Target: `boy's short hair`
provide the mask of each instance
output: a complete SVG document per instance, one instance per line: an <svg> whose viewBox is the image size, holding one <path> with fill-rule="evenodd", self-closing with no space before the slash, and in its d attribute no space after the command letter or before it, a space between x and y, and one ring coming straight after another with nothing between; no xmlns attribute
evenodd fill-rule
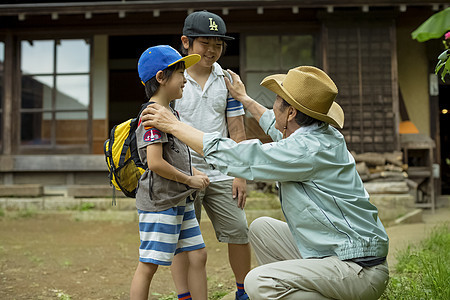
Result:
<svg viewBox="0 0 450 300"><path fill-rule="evenodd" d="M144 83L146 96L148 100L149 99L155 94L158 89L160 85L161 84L157 81L156 76L151 77L148 81ZM163 74L163 79L169 79L175 71L179 70L180 69L185 69L185 62L183 61L179 61L179 62L166 68L166 69L162 70Z"/></svg>
<svg viewBox="0 0 450 300"><path fill-rule="evenodd" d="M223 46L221 56L219 57L222 57L225 53L227 48L227 44L224 40L217 37L205 37L203 38L212 39L220 40L223 42ZM188 51L189 49L184 48L183 44L181 44L180 51L183 56L188 55ZM191 48L194 42L194 40L198 38L199 37L195 37L187 36L189 43L189 48Z"/></svg>

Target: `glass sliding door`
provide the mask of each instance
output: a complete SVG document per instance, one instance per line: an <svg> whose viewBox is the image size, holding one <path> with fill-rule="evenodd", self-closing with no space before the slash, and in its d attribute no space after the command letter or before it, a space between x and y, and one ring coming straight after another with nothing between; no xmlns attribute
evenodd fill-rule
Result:
<svg viewBox="0 0 450 300"><path fill-rule="evenodd" d="M22 40L21 45L21 96L20 119L20 143L21 149L41 147L55 150L68 148L89 150L92 135L91 98L90 41L83 39L52 39L50 40Z"/></svg>

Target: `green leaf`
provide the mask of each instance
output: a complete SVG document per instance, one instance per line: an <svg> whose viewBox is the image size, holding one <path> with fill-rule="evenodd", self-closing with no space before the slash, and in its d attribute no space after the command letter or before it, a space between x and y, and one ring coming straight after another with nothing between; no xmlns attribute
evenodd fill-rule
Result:
<svg viewBox="0 0 450 300"><path fill-rule="evenodd" d="M438 74L439 70L445 65L445 63L441 61L439 61L436 66L435 69L435 74Z"/></svg>
<svg viewBox="0 0 450 300"><path fill-rule="evenodd" d="M450 60L447 56L447 60L445 64L445 69L450 70Z"/></svg>
<svg viewBox="0 0 450 300"><path fill-rule="evenodd" d="M448 72L444 67L444 69L441 73L441 79L444 83L445 81L445 79L444 78L447 72Z"/></svg>
<svg viewBox="0 0 450 300"><path fill-rule="evenodd" d="M448 58L448 50L446 50L442 52L438 57L439 60L445 62Z"/></svg>
<svg viewBox="0 0 450 300"><path fill-rule="evenodd" d="M450 76L450 59L447 59L446 63L445 61L445 65L441 74L441 79L444 83L445 82L444 78L446 74L449 74Z"/></svg>

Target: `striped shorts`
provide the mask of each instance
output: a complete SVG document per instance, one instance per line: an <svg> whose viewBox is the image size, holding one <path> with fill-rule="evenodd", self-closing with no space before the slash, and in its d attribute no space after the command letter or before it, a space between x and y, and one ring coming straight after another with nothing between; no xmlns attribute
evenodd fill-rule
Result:
<svg viewBox="0 0 450 300"><path fill-rule="evenodd" d="M150 263L160 265L171 265L174 255L181 252L197 250L205 247L198 223L195 215L194 206L192 201L187 203L184 199L178 206L159 212L150 212L138 210L139 218L140 239L141 241L139 252L139 261L146 263Z"/></svg>

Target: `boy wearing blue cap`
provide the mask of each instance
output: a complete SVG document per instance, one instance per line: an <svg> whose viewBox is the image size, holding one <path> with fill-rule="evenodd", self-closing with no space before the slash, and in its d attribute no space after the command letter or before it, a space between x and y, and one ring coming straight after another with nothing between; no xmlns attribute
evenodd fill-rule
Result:
<svg viewBox="0 0 450 300"><path fill-rule="evenodd" d="M185 72L187 82L181 99L175 101L175 108L180 112L182 121L197 129L207 132L218 132L224 137L229 137L238 142L246 140L243 115L245 114L242 104L233 98L228 92L224 78L226 74L217 62L222 55L226 46L225 41L235 39L226 35L226 25L221 17L208 11L198 11L186 16L181 39L182 43L182 54L197 54L201 56L200 62ZM243 286L244 278L250 270L251 264L250 247L248 241L248 226L244 209L246 198L246 183L244 179L230 177L212 169L208 163L197 152L192 152L193 165L199 170L207 174L210 179L211 183L205 190L200 192L195 200L195 209L199 222L203 205L214 228L218 242L228 243L228 256L230 265L235 277L237 287L236 300L243 300L248 299ZM183 266L183 263L174 262L171 273L177 275L185 273L176 270L178 266ZM175 283L187 285L187 278L174 278ZM183 256L179 256L176 260L181 260Z"/></svg>
<svg viewBox="0 0 450 300"><path fill-rule="evenodd" d="M189 148L174 136L162 132L155 128L145 128L140 122L135 132L139 157L143 164L149 166L139 180L139 186L136 196L136 206L138 210L140 236L139 263L132 281L130 292L130 299L148 299L150 283L159 265L171 265L174 256L182 252L188 260L190 266L185 271L189 274L191 279L186 290L178 291L182 300L191 299L190 291L195 299L207 299L206 263L206 253L205 246L195 214L193 200L193 195L196 190L205 188L209 183L208 176L192 167ZM174 49L169 46L156 46L148 48L141 56L138 65L138 72L145 89L149 102L155 102L171 110L169 103L181 97L186 80L183 71L201 60L199 55L191 55L183 57ZM176 111L172 110L173 114L178 117Z"/></svg>

